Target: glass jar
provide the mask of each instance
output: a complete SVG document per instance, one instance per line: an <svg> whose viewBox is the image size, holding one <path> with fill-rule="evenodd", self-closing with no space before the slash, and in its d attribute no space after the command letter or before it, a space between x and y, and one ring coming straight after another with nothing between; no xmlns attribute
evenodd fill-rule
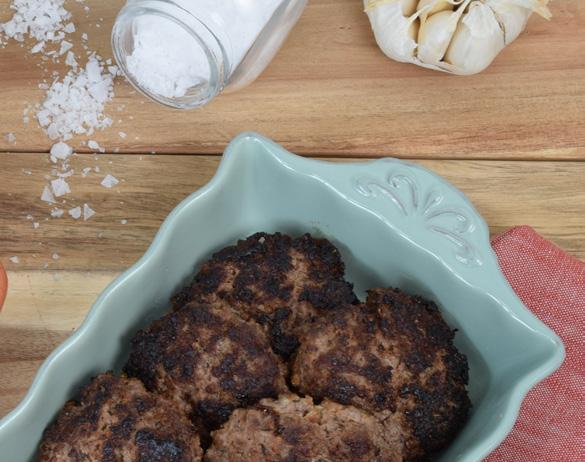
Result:
<svg viewBox="0 0 585 462"><path fill-rule="evenodd" d="M149 97L163 104L176 108L189 109L203 106L223 91L232 91L242 88L257 78L270 62L299 18L308 0L128 0L116 19L112 33L112 43L114 54L119 66L133 86Z"/></svg>

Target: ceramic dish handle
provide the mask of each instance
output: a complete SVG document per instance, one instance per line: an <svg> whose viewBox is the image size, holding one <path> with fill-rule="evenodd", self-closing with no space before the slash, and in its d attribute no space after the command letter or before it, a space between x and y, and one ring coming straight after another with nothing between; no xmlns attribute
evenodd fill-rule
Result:
<svg viewBox="0 0 585 462"><path fill-rule="evenodd" d="M407 236L422 248L430 250L443 261L455 267L472 269L476 272L482 272L481 268L495 261L490 245L488 227L473 206L460 191L435 174L421 167L398 160L386 158L360 166L352 165L340 165L332 170L323 169L324 181L357 204L373 213L403 235Z"/></svg>

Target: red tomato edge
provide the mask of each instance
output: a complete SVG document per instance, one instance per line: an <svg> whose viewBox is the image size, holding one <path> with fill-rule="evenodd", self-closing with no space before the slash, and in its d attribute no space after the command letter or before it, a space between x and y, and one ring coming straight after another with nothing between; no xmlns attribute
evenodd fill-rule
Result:
<svg viewBox="0 0 585 462"><path fill-rule="evenodd" d="M6 273L2 265L0 263L0 310L1 312L6 297L8 286L8 281Z"/></svg>

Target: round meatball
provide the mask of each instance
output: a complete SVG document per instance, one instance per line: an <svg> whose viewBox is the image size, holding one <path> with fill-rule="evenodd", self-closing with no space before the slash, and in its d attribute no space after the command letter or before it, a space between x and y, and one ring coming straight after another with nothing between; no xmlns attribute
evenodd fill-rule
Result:
<svg viewBox="0 0 585 462"><path fill-rule="evenodd" d="M238 311L243 318L260 323L269 334L274 351L287 359L298 346L298 336L304 327L323 312L357 301L351 284L344 280L344 264L336 247L325 239L314 239L308 234L295 239L279 233L273 234L257 233L233 246L227 247L213 255L212 259L204 264L191 285L174 298L174 307L179 308L191 300L212 303L222 303Z"/></svg>
<svg viewBox="0 0 585 462"><path fill-rule="evenodd" d="M412 459L432 453L446 446L465 423L470 405L466 388L468 377L467 359L453 345L454 331L446 324L435 303L392 289L376 289L370 291L365 306L356 307L352 306L333 312L319 321L303 335L292 369L292 382L300 391L317 399L327 398L343 404L350 404L377 414L383 419L398 422L403 431L407 459Z"/></svg>
<svg viewBox="0 0 585 462"><path fill-rule="evenodd" d="M178 311L167 315L136 335L132 342L133 346L125 371L130 376L140 378L149 390L157 392L176 402L197 424L210 430L216 428L228 418L233 409L252 404L265 397L275 397L286 390L284 364L272 351L266 335L256 323L242 320L234 311L220 306L189 304Z"/></svg>
<svg viewBox="0 0 585 462"><path fill-rule="evenodd" d="M236 410L224 426L212 434L213 442L206 454L206 462L238 462L245 461L268 462L283 462L287 461L304 462L397 462L402 461L400 436L399 431L392 432L371 415L352 406L343 406L326 400L320 405L314 405L311 398L301 398L295 395L284 395L277 400L265 399L252 408Z"/></svg>
<svg viewBox="0 0 585 462"><path fill-rule="evenodd" d="M68 402L51 425L45 430L37 461L44 462L114 461L121 462L149 461L154 462L197 462L202 460L202 450L199 443L199 438L190 421L168 400L148 392L138 380L114 377L110 372L97 377L83 390L80 402Z"/></svg>

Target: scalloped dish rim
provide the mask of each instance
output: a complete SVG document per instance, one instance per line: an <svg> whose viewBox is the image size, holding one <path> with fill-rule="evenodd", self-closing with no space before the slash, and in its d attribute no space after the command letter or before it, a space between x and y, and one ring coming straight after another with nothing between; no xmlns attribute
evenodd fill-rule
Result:
<svg viewBox="0 0 585 462"><path fill-rule="evenodd" d="M138 261L109 284L93 305L80 327L53 351L39 368L27 393L16 408L0 420L0 436L25 411L37 394L48 393L44 389L46 376L54 364L60 361L60 356L69 349L75 347L76 342L91 330L95 319L100 316L101 308L117 289L143 270L161 250L169 239L177 219L190 204L204 198L206 193L221 185L228 170L228 166L235 152L239 150L243 144L258 143L274 158L297 173L290 165L291 162L328 164L326 162L303 158L290 153L280 146L263 136L250 132L244 132L233 139L227 147L215 174L203 187L191 194L177 205L164 221L148 249ZM507 296L507 302L496 294L487 292L494 301L504 307L510 316L528 323L529 328L540 334L551 342L551 356L545 361L536 365L511 387L510 400L496 432L476 447L471 455L465 454L465 460L480 460L496 448L511 430L516 420L521 403L529 390L559 367L564 358L564 348L559 338L530 312L514 294L514 298ZM399 160L391 159L398 165L417 169L433 176L439 184L458 196L476 215L479 234L485 242L484 250L488 259L497 259L489 243L489 232L486 223L465 195L443 178L421 166ZM461 275L432 250L427 250L443 263L447 269L465 281L465 277ZM384 162L383 158L359 164L371 165ZM498 266L499 278L508 285ZM347 196L343 199L353 202ZM476 288L472 283L468 283L471 287ZM327 180L320 180L327 184Z"/></svg>

